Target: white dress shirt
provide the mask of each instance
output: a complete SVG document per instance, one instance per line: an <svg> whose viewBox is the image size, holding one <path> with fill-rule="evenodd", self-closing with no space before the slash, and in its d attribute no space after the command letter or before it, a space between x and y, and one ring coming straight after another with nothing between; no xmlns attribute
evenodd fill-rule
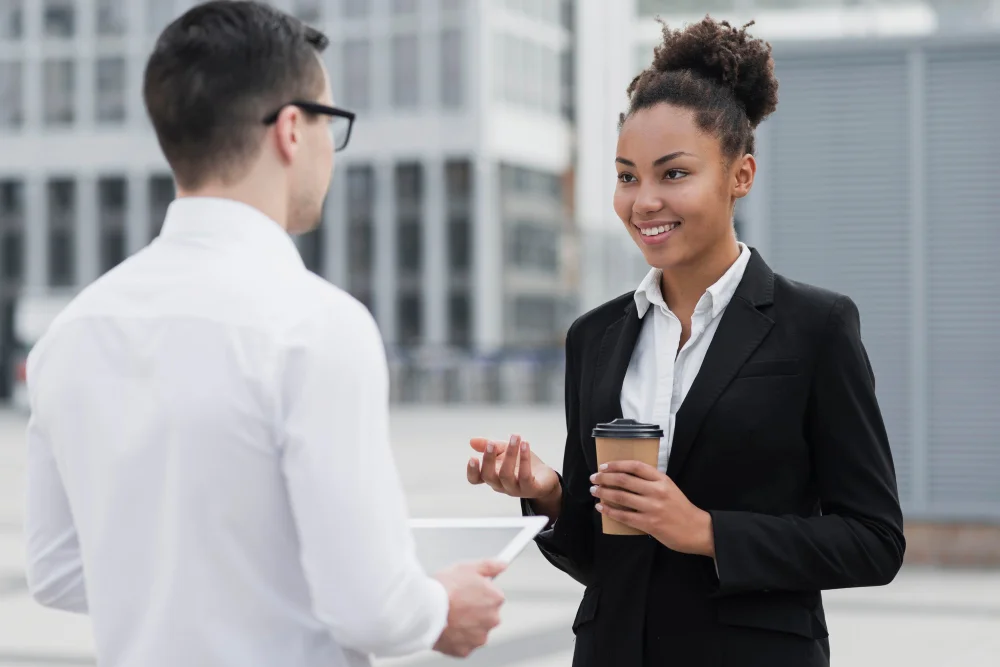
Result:
<svg viewBox="0 0 1000 667"><path fill-rule="evenodd" d="M658 455L658 468L665 473L672 443L676 416L701 367L723 314L741 281L750 258L750 249L741 243L741 253L735 262L718 281L708 288L698 302L692 316L690 338L678 352L682 330L680 320L670 311L661 293L661 270L651 269L634 294L639 318L652 317L641 329L626 375L620 395L621 408L624 417L660 426L664 432Z"/></svg>
<svg viewBox="0 0 1000 667"><path fill-rule="evenodd" d="M59 315L29 356L28 377L30 405L26 522L28 583L35 598L44 605L91 615L99 664L108 667L332 667L370 665L369 656L403 655L432 647L445 626L449 605L444 587L421 570L407 523L407 509L388 441L388 372L380 335L368 311L353 298L306 270L288 233L257 210L230 200L195 198L172 202L159 239L87 288Z"/></svg>

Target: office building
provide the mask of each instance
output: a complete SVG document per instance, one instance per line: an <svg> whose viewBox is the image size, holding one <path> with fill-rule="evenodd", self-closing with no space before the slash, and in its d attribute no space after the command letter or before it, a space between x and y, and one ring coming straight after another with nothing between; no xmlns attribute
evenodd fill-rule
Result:
<svg viewBox="0 0 1000 667"><path fill-rule="evenodd" d="M557 348L574 305L575 283L572 236L572 4L561 0L283 0L272 3L323 29L332 39L325 56L338 104L359 113L349 149L339 154L323 227L297 240L308 267L354 294L373 311L392 352L456 350L467 356L520 348ZM144 63L161 28L194 3L189 0L0 0L0 280L7 295L80 288L150 242L158 231L174 188L144 110L140 92Z"/></svg>

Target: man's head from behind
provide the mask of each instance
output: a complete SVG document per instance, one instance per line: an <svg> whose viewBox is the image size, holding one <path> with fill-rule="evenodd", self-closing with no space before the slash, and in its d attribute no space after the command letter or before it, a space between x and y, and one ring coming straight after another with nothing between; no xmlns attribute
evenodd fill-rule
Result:
<svg viewBox="0 0 1000 667"><path fill-rule="evenodd" d="M174 173L180 196L228 196L256 205L295 233L307 231L317 225L332 172L334 147L327 116L311 114L289 103L299 101L332 104L328 77L319 55L329 43L325 36L296 19L262 3L218 0L197 6L170 24L161 34L146 67L143 92L145 104L165 156ZM264 121L278 112L272 123Z"/></svg>

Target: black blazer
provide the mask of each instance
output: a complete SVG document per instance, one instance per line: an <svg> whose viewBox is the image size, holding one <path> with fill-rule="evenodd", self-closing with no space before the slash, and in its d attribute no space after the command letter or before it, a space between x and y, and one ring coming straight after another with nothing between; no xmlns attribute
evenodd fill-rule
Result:
<svg viewBox="0 0 1000 667"><path fill-rule="evenodd" d="M694 504L712 514L717 560L673 552L652 538L603 535L589 478L597 469L593 426L621 417L620 391L642 323L630 293L612 301L576 320L567 337L566 410L568 434L562 471L563 499L559 520L536 539L541 550L551 562L587 587L572 629L577 637L573 667L817 667L829 665L830 650L820 590L888 584L902 564L905 544L892 456L876 397L871 366L860 338L859 311L849 298L776 276L754 250L744 276L723 316L700 371L678 413L667 473Z"/></svg>

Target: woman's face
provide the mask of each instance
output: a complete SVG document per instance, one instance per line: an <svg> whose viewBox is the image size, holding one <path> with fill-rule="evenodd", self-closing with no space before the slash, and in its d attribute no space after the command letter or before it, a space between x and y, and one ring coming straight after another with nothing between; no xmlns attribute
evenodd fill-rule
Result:
<svg viewBox="0 0 1000 667"><path fill-rule="evenodd" d="M717 137L698 128L693 111L666 104L661 104L637 112L626 120L619 134L616 163L618 175L614 201L615 210L650 265L667 271L713 258L713 253L728 252L733 240L732 217L735 200L746 195L752 185L756 164L750 155L727 160Z"/></svg>

